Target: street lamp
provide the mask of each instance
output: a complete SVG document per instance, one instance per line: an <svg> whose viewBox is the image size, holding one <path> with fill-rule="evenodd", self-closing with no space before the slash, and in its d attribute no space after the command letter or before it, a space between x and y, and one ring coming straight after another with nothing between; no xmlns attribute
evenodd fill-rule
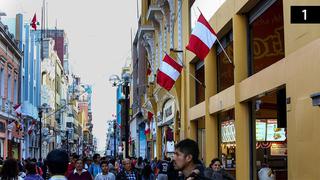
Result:
<svg viewBox="0 0 320 180"><path fill-rule="evenodd" d="M124 122L125 132L125 153L126 159L129 155L129 142L128 144L129 136L129 90L129 85L131 77L132 76L128 73L124 73L122 76L121 80L118 75L112 75L110 76L109 81L112 85L113 87L122 85L122 91L125 96L124 96L122 109L122 122Z"/></svg>

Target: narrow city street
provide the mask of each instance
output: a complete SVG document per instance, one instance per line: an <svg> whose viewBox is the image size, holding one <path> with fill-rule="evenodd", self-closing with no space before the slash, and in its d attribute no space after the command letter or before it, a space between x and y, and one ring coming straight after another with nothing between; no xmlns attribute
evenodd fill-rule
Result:
<svg viewBox="0 0 320 180"><path fill-rule="evenodd" d="M320 3L313 0L129 0L122 1L85 0L0 0L0 179L7 180L180 180L319 180L320 142L317 133L320 126L320 84L318 79L320 70Z"/></svg>

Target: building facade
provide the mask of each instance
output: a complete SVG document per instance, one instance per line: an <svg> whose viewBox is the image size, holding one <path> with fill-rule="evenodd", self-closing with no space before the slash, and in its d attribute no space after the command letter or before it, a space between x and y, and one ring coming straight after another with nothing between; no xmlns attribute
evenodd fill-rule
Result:
<svg viewBox="0 0 320 180"><path fill-rule="evenodd" d="M19 119L13 109L14 106L20 103L19 94L20 72L20 68L22 60L22 51L19 47L19 43L15 39L13 34L8 31L8 26L4 25L0 20L0 29L1 33L0 40L0 93L1 99L0 103L1 107L0 116L0 124L1 128L0 137L0 156L20 159L22 156L23 130L20 118Z"/></svg>
<svg viewBox="0 0 320 180"><path fill-rule="evenodd" d="M226 0L213 15L204 14L216 33L221 45L215 44L204 61L199 60L195 55L186 49L194 22L192 18L197 8L194 4L198 1L183 1L179 0L165 1L154 1L142 1L141 14L139 26L133 46L133 91L143 86L136 85L142 82L149 85L143 90L141 95L133 95L133 102L139 102L139 105L132 104L133 112L141 111L141 117L146 117L143 107L149 111L151 103L155 120L157 124L156 133L156 154L159 159L165 155L170 156L171 147L169 143L172 135L175 143L181 139L188 138L194 139L199 143L200 157L207 166L213 158L220 157L229 172L235 175L237 179L257 179L257 171L266 164L273 169L278 179L319 179L315 157L318 142L315 128L318 123L319 109L313 101L320 89L316 79L319 66L319 54L317 50L319 46L320 25L298 25L290 23L290 6L301 4L308 5L315 5L313 1L287 1L279 0L257 1L246 0L242 1ZM139 68L147 69L150 63L152 71L151 75L155 75L165 52L185 65L180 77L170 92L165 91L151 81L155 78L142 74L138 76ZM191 75L195 76L204 86L197 82ZM311 162L304 160L309 157L315 160ZM168 129L172 129L174 133L167 133ZM229 63L226 53L233 63Z"/></svg>

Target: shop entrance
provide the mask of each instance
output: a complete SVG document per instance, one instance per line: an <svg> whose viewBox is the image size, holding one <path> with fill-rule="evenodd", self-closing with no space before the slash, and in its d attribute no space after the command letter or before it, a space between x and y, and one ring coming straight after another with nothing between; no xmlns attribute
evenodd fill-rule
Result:
<svg viewBox="0 0 320 180"><path fill-rule="evenodd" d="M253 179L258 179L267 176L275 176L276 180L287 180L287 163L288 159L287 154L287 129L286 106L286 92L285 88L282 88L263 95L259 98L254 99L252 102L252 150Z"/></svg>

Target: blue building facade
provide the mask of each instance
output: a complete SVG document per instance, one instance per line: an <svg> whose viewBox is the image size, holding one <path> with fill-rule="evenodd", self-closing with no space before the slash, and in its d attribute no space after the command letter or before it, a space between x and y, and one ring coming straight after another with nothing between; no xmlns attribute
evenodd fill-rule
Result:
<svg viewBox="0 0 320 180"><path fill-rule="evenodd" d="M24 23L22 14L18 14L16 17L17 22L16 26L18 27L20 33L17 33L17 39L19 39L19 45L24 51L22 65L20 71L21 78L20 91L20 100L22 109L23 121L26 131L35 121L39 121L38 114L38 107L40 107L40 102L41 98L40 94L41 88L41 49L40 32L32 30L28 22ZM28 156L35 157L39 157L38 142L38 137L36 136L36 132L39 129L37 128L29 134L30 133L26 133L24 137L24 144L22 148L22 158L28 158Z"/></svg>

